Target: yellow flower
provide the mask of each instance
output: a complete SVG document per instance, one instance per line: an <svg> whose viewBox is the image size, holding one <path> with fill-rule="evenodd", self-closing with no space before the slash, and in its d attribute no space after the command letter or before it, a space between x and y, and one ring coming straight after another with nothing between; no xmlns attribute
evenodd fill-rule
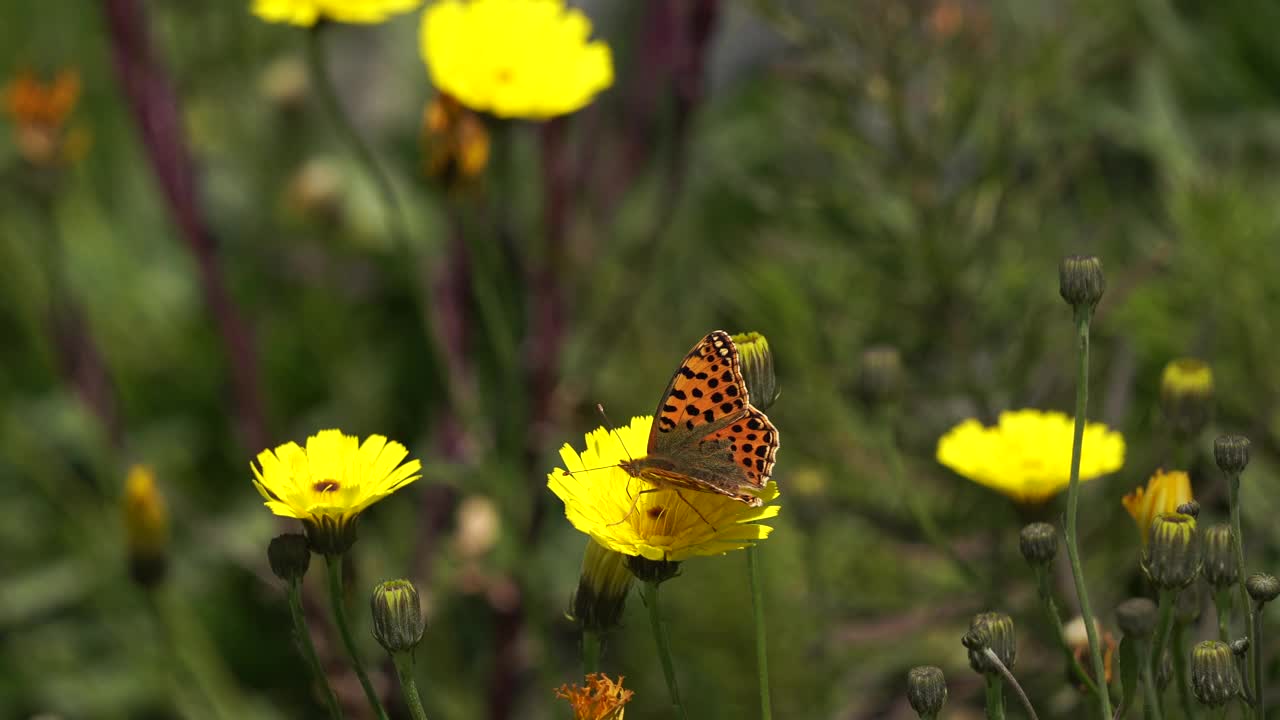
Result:
<svg viewBox="0 0 1280 720"><path fill-rule="evenodd" d="M616 683L602 672L587 676L584 686L564 685L556 690L556 697L568 700L574 712L574 720L624 720L624 707L632 698L635 692L621 688L625 677L620 675Z"/></svg>
<svg viewBox="0 0 1280 720"><path fill-rule="evenodd" d="M163 577L165 569L165 556L169 538L169 527L167 507L158 490L153 471L148 467L136 464L128 472L123 500L123 511L130 571L136 581L144 585L152 585Z"/></svg>
<svg viewBox="0 0 1280 720"><path fill-rule="evenodd" d="M601 41L590 42L591 23L580 10L566 7L563 0L439 0L424 13L420 32L421 52L435 87L469 108L506 118L544 119L577 111L614 82L610 48Z"/></svg>
<svg viewBox="0 0 1280 720"><path fill-rule="evenodd" d="M346 23L373 24L382 22L394 14L411 10L421 5L422 0L253 0L252 13L265 21L303 26L312 26L322 20Z"/></svg>
<svg viewBox="0 0 1280 720"><path fill-rule="evenodd" d="M579 530L607 549L656 561L678 562L690 557L717 555L748 546L768 536L772 528L756 522L776 516L781 507L768 504L779 496L776 483L770 482L758 495L766 505L754 508L729 497L707 492L658 489L647 481L631 477L617 465L624 459L643 456L653 417L633 417L631 424L612 431L600 427L586 435L586 449L580 453L566 443L559 453L569 473L558 467L548 475L548 486L565 504L567 518Z"/></svg>
<svg viewBox="0 0 1280 720"><path fill-rule="evenodd" d="M997 426L988 428L975 419L965 420L939 439L936 454L938 461L968 479L996 490L1020 503L1040 503L1048 500L1067 487L1069 479L1074 420L1063 413L1025 409L1001 413ZM1125 449L1123 436L1100 423L1087 423L1084 432L1080 474L1081 482L1115 471L1123 466Z"/></svg>
<svg viewBox="0 0 1280 720"><path fill-rule="evenodd" d="M305 449L292 442L258 453L258 466L251 465L255 478L254 483L272 513L301 520L315 552L327 555L336 555L346 551L354 541L358 516L367 507L420 477L421 463L415 459L401 465L408 453L405 447L380 435L371 435L362 444L355 438L332 428L307 438Z"/></svg>
<svg viewBox="0 0 1280 720"><path fill-rule="evenodd" d="M1174 513L1179 506L1192 500L1193 496L1189 477L1186 472L1178 471L1166 472L1160 468L1148 481L1145 488L1140 486L1122 498L1122 504L1133 518L1141 537L1143 546L1147 544L1151 524L1157 515L1164 513Z"/></svg>

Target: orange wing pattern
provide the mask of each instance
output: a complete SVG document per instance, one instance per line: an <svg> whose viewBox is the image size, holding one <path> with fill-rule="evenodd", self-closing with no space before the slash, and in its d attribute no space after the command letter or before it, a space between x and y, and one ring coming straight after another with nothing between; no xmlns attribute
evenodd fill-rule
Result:
<svg viewBox="0 0 1280 720"><path fill-rule="evenodd" d="M756 408L748 406L746 413L742 418L704 438L702 442L727 440L729 444L728 449L732 453L735 467L739 467L744 471L747 482L755 488L763 488L770 478L779 442L777 431L765 414Z"/></svg>
<svg viewBox="0 0 1280 720"><path fill-rule="evenodd" d="M648 452L653 453L659 443L659 433L669 433L674 430L691 431L749 407L749 396L740 369L737 349L730 336L722 331L713 331L699 341L687 355L673 376L658 405L648 444Z"/></svg>

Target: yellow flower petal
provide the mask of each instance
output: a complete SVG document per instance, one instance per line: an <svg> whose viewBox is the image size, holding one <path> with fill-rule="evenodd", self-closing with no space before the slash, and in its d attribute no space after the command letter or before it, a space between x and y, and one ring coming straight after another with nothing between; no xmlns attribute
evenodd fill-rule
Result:
<svg viewBox="0 0 1280 720"><path fill-rule="evenodd" d="M411 10L421 5L422 0L253 0L252 13L264 21L310 27L322 19L335 22L368 24L379 23L395 14Z"/></svg>

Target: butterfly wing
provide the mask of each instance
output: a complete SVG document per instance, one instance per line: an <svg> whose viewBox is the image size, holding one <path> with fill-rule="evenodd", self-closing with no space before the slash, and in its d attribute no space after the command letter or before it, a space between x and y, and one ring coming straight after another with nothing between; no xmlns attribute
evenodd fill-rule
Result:
<svg viewBox="0 0 1280 720"><path fill-rule="evenodd" d="M722 331L713 331L700 340L686 356L674 374L658 405L648 441L648 453L653 454L663 447L687 441L688 436L700 426L711 424L732 413L743 410L750 399L740 369L737 349L730 336Z"/></svg>

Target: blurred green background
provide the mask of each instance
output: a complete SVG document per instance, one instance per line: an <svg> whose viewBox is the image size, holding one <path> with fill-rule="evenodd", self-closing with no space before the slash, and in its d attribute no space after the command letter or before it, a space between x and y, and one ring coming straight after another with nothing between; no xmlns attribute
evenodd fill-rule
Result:
<svg viewBox="0 0 1280 720"><path fill-rule="evenodd" d="M50 173L25 163L5 119L0 159L0 716L79 718L295 718L321 716L291 642L284 596L265 564L265 543L282 529L252 489L248 464L258 451L330 427L402 440L425 465L424 478L368 513L351 567L358 634L391 698L395 681L367 631L366 590L385 577L410 576L423 592L429 627L417 668L431 718L568 718L551 689L581 679L575 630L565 615L585 544L544 484L561 446L599 425L597 402L615 419L649 413L682 353L710 329L763 331L774 348L782 395L770 412L783 440L776 472L784 508L763 548L775 718L912 718L902 690L911 665L940 664L950 679L949 717L980 716L982 687L958 641L974 612L999 608L1019 623L1019 673L1044 717L1068 717L1086 706L1067 682L1015 538L1023 521L1058 518L1063 499L1030 511L948 472L932 459L937 438L958 420L1024 406L1070 411L1074 389L1071 311L1057 295L1056 264L1068 252L1100 255L1109 281L1095 324L1091 415L1124 432L1130 447L1123 471L1083 487L1082 535L1094 607L1112 632L1114 604L1140 590L1135 529L1118 499L1172 457L1157 403L1160 368L1183 354L1209 360L1217 380L1217 412L1188 467L1209 521L1225 520L1225 489L1210 454L1213 436L1230 430L1251 436L1255 457L1244 483L1249 568L1276 570L1280 352L1280 4L1260 2L937 0L582 3L613 50L617 83L586 110L550 125L488 121L494 152L485 178L447 187L423 174L422 108L434 95L417 51L417 12L378 26L324 29L340 97L392 176L409 222L409 248L391 241L376 189L334 130L307 82L303 30L264 24L228 0L80 3L8 0L0 14L0 76L78 68L84 92L68 122L92 139L83 159ZM756 679L745 556L690 560L663 592L679 677L694 718L756 718ZM106 19L131 7L180 103L179 126L193 162L199 234L181 231L122 85L118 58L140 47ZM169 577L151 596L129 582L119 501L129 464L154 466L173 519ZM906 455L906 485L889 482L876 415L856 394L861 352L879 344L900 349L907 377L896 429ZM638 596L603 659L636 693L628 719L668 718L665 686ZM310 581L321 653L357 718L360 692L326 626L317 562ZM914 494L985 581L971 584L921 533L903 499ZM1058 574L1064 608L1072 607L1069 575ZM1266 643L1268 677L1275 678L1275 642ZM192 237L208 237L210 253L193 253Z"/></svg>

